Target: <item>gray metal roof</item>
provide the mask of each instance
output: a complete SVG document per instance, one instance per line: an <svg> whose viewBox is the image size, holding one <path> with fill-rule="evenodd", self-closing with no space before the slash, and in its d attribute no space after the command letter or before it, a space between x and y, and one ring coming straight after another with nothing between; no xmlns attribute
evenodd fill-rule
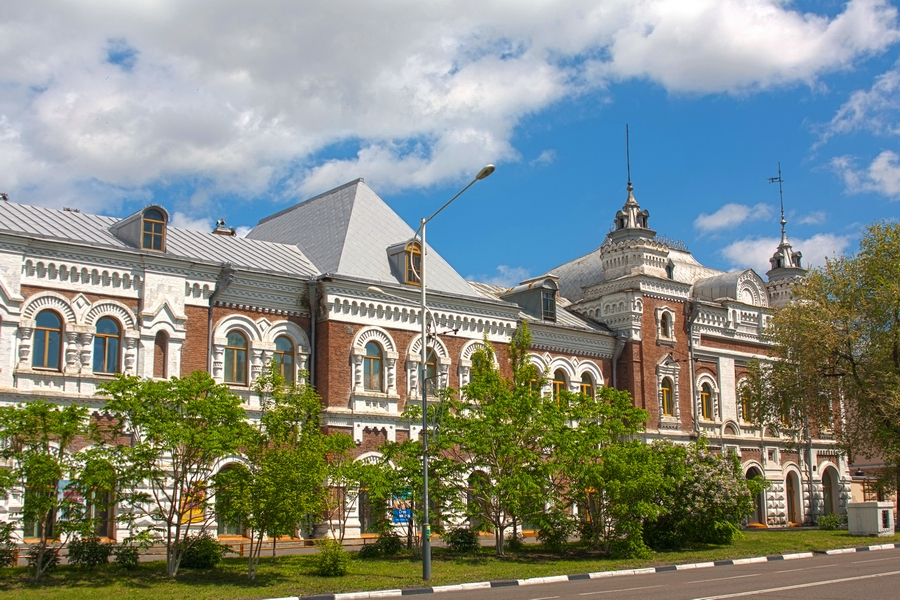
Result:
<svg viewBox="0 0 900 600"><path fill-rule="evenodd" d="M566 299L557 295L556 324L564 326L589 330L606 332L610 330L602 325L581 316L568 308L572 304ZM512 304L507 300L503 300L501 296L510 289L505 287L484 283L469 281L469 285L480 294L486 298L503 301ZM521 310L518 317L529 322L542 323L546 325L553 325L554 323L535 318Z"/></svg>
<svg viewBox="0 0 900 600"><path fill-rule="evenodd" d="M361 179L357 179L264 219L247 235L249 239L266 240L286 244L296 244L321 272L367 279L397 285L398 280L391 270L387 248L412 239L416 233ZM426 264L428 289L472 297L479 296L454 269L429 246Z"/></svg>
<svg viewBox="0 0 900 600"><path fill-rule="evenodd" d="M315 267L296 246L207 233L169 226L166 233L166 256L219 264L227 262L238 268L276 272L306 277L317 274ZM0 231L38 238L74 242L153 255L157 253L134 248L112 234L108 228L121 220L116 218L70 211L31 206L9 202L0 202Z"/></svg>
<svg viewBox="0 0 900 600"><path fill-rule="evenodd" d="M572 302L576 302L584 299L584 289L604 281L601 247L589 253L549 270L546 275L554 275L558 277L559 295Z"/></svg>

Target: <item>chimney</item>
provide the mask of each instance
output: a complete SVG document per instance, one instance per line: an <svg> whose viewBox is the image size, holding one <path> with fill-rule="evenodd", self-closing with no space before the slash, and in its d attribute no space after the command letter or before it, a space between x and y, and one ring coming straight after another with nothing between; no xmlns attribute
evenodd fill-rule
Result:
<svg viewBox="0 0 900 600"><path fill-rule="evenodd" d="M212 233L218 235L233 237L236 235L235 229L227 227L224 219L217 219L216 226Z"/></svg>

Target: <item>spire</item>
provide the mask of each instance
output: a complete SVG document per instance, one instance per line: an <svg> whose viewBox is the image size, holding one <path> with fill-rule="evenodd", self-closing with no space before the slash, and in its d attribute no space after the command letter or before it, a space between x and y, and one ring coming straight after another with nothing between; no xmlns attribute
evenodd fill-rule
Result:
<svg viewBox="0 0 900 600"><path fill-rule="evenodd" d="M771 268L767 275L770 281L792 276L802 275L806 272L801 265L802 252L794 251L787 238L786 231L786 222L783 199L783 179L779 161L778 166L778 176L767 178L770 183L779 183L781 239L780 243L775 253L770 259Z"/></svg>
<svg viewBox="0 0 900 600"><path fill-rule="evenodd" d="M641 209L634 196L633 192L634 188L632 182L630 172L630 151L629 128L626 123L626 145L627 193L626 201L622 209L616 213L615 220L608 237L613 240L617 240L641 237L648 238L655 237L655 231L648 229L649 211Z"/></svg>

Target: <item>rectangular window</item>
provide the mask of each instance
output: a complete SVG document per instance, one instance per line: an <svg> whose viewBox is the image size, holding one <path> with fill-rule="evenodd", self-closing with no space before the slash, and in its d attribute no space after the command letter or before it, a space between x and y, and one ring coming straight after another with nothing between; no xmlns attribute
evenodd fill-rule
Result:
<svg viewBox="0 0 900 600"><path fill-rule="evenodd" d="M542 316L543 320L556 322L556 291L546 291L542 291Z"/></svg>

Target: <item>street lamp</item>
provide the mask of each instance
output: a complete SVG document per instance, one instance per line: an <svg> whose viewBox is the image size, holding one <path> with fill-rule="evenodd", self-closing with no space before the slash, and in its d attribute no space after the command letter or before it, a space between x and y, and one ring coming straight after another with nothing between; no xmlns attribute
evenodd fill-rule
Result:
<svg viewBox="0 0 900 600"><path fill-rule="evenodd" d="M428 466L427 411L427 388L425 384L427 373L427 322L425 318L426 304L426 224L435 217L457 198L478 181L484 179L493 173L495 169L494 165L488 164L480 170L473 180L429 217L421 219L421 223L417 234L421 236L420 271L419 275L421 287L421 336L420 381L422 400L422 452L423 474L423 521L422 526L423 580L427 581L431 579L431 552L429 510Z"/></svg>
<svg viewBox="0 0 900 600"><path fill-rule="evenodd" d="M427 326L426 313L433 317L426 303L427 290L426 285L426 224L435 217L475 183L489 176L495 169L494 165L488 164L480 170L473 180L429 217L421 219L421 223L413 238L420 237L420 254L419 277L421 288L420 310L421 332L421 351L419 371L419 378L421 389L422 427L423 514L422 530L423 580L428 581L431 577L431 552L429 511L428 463L427 422L427 388L426 384L427 368ZM409 300L386 292L376 286L370 286L367 290L411 303Z"/></svg>

